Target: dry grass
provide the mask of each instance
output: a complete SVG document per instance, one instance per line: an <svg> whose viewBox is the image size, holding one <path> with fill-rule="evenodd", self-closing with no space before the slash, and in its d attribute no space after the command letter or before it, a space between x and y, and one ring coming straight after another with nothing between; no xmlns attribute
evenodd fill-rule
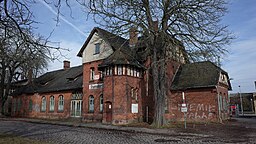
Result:
<svg viewBox="0 0 256 144"><path fill-rule="evenodd" d="M39 141L33 140L26 138L21 137L7 134L0 134L0 144L46 144L45 142L41 142Z"/></svg>

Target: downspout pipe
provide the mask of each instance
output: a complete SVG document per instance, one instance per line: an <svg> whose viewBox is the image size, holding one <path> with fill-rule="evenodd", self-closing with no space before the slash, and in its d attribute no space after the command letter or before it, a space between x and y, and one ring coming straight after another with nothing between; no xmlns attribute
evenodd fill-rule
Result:
<svg viewBox="0 0 256 144"><path fill-rule="evenodd" d="M221 113L221 109L219 108L221 108L220 103L220 97L219 93L218 88L219 87L215 86L217 94L218 102L218 110L219 122L222 123Z"/></svg>

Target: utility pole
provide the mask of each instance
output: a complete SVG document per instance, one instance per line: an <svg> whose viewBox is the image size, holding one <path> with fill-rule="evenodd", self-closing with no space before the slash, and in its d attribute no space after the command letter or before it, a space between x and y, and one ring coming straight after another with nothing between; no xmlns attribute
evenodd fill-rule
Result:
<svg viewBox="0 0 256 144"><path fill-rule="evenodd" d="M243 102L241 92L241 88L239 84L239 88L240 100L241 111L242 115L244 115L243 110Z"/></svg>

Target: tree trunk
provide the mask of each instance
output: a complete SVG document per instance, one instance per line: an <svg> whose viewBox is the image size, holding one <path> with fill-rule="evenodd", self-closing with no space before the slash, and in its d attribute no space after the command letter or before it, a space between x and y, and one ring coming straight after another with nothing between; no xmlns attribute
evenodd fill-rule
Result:
<svg viewBox="0 0 256 144"><path fill-rule="evenodd" d="M0 80L1 78L0 91L0 105L2 115L3 113L3 105L5 101L4 100L5 91L4 93L6 87L5 78L6 80L6 75L5 71L6 73L5 69L6 69L5 65L4 60L2 60L1 65L2 66L1 69L1 76Z"/></svg>
<svg viewBox="0 0 256 144"><path fill-rule="evenodd" d="M154 50L153 55L152 67L153 77L154 94L155 102L154 120L153 124L157 127L161 127L161 126L166 124L166 121L164 116L165 112L165 105L166 87L166 79L165 75L166 71L165 64L165 60L163 59L158 59L157 56L157 50L156 46L152 49Z"/></svg>

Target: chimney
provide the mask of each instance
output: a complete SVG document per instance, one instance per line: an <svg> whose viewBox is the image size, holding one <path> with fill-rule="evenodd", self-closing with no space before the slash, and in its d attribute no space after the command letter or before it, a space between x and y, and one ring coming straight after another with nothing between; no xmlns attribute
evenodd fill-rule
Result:
<svg viewBox="0 0 256 144"><path fill-rule="evenodd" d="M135 47L136 43L137 45L138 39L138 33L136 28L135 27L131 27L133 28L130 28L129 33L130 31L130 36L129 43L130 47Z"/></svg>
<svg viewBox="0 0 256 144"><path fill-rule="evenodd" d="M64 70L66 70L70 68L70 61L65 60L64 62L63 60L63 66Z"/></svg>

